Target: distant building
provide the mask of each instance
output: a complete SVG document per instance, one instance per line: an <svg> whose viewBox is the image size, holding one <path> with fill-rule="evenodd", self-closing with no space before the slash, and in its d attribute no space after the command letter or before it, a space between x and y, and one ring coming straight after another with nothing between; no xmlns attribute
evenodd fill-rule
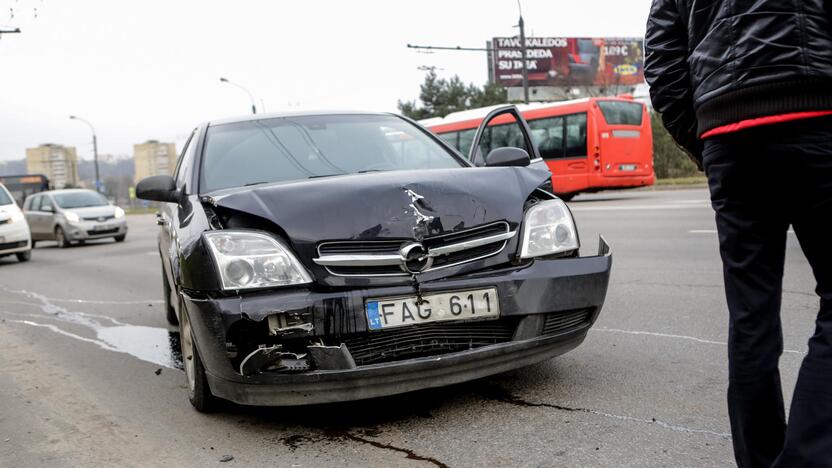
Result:
<svg viewBox="0 0 832 468"><path fill-rule="evenodd" d="M137 182L146 177L157 175L173 175L176 166L177 158L175 144L171 143L161 143L155 140L151 140L144 143L134 145L134 161L135 167L134 182Z"/></svg>
<svg viewBox="0 0 832 468"><path fill-rule="evenodd" d="M42 174L46 175L54 189L79 186L78 161L75 147L67 147L51 143L41 145L35 148L26 148L26 166L28 174Z"/></svg>

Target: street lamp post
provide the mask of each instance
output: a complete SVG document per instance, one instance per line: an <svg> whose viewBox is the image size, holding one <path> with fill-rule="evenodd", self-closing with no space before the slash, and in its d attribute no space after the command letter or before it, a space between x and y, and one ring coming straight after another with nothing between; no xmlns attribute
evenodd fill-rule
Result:
<svg viewBox="0 0 832 468"><path fill-rule="evenodd" d="M252 94L248 89L237 83L231 81L224 77L221 77L218 79L222 82L230 84L237 87L241 89L248 94L251 102L251 106L252 114L256 114L256 107L254 98Z"/></svg>
<svg viewBox="0 0 832 468"><path fill-rule="evenodd" d="M82 118L77 116L72 115L68 117L73 120L77 120L82 122L89 126L92 132L92 136L94 157L95 179L95 186L97 192L101 192L101 187L98 161L97 140L95 129L92 124L88 121Z"/></svg>

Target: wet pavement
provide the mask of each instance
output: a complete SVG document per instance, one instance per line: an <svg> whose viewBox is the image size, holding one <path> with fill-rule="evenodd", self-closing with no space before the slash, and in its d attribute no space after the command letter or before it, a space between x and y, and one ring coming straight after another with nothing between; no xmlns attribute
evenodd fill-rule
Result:
<svg viewBox="0 0 832 468"><path fill-rule="evenodd" d="M727 324L713 218L704 188L691 190L613 192L577 197L572 203L586 254L595 254L599 232L609 240L614 254L613 276L605 309L584 344L575 351L542 364L466 384L368 401L297 408L263 408L228 405L218 414L204 415L193 411L186 398L177 331L165 324L153 215L129 217L130 232L124 244L103 241L63 250L41 242L29 263L19 265L13 257L0 259L0 466L148 465L405 466L726 466L732 463L728 422L724 402ZM792 234L788 246L783 318L786 348L781 364L787 398L813 326L817 304L811 272Z"/></svg>

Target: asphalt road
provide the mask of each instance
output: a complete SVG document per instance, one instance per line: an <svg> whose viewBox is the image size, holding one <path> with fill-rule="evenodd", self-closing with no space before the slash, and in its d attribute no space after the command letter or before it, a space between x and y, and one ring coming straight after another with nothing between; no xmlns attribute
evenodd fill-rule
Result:
<svg viewBox="0 0 832 468"><path fill-rule="evenodd" d="M198 414L187 402L183 371L177 370L176 335L166 325L161 304L160 265L155 249L155 228L152 215L129 217L130 232L124 244L105 241L62 250L44 242L34 251L31 263L19 264L11 256L0 260L0 466L162 465L379 466L723 466L733 464L725 403L727 322L713 217L704 188L683 190L611 192L577 197L572 203L586 254L595 253L598 233L603 233L613 247L614 263L609 295L601 317L581 347L559 358L521 370L457 386L356 403L290 409L231 406L219 414ZM783 311L786 352L781 361L786 397L790 396L818 305L810 269L793 235L789 237Z"/></svg>

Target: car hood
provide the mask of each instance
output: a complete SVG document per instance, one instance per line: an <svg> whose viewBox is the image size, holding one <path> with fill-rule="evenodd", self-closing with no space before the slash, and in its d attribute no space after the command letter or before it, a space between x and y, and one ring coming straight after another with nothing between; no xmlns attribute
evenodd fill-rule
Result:
<svg viewBox="0 0 832 468"><path fill-rule="evenodd" d="M212 197L216 206L251 214L271 221L279 226L294 244L314 244L327 240L366 240L411 238L418 239L497 221L504 220L515 226L522 220L524 203L530 193L552 176L548 171L526 167L492 167L410 171L396 171L338 176L247 188L220 193Z"/></svg>

